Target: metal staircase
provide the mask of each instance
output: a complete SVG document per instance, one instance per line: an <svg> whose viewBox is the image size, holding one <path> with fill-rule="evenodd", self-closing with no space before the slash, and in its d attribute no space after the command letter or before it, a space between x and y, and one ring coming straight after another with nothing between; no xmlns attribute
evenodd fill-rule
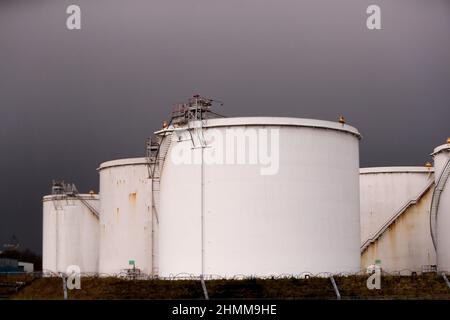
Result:
<svg viewBox="0 0 450 320"><path fill-rule="evenodd" d="M160 181L166 157L170 148L172 138L170 133L162 133L164 135L156 136L149 140L147 144L147 152L148 170L151 187L152 227L152 275L157 277L158 271L156 262L156 245L157 237L155 233L156 226L159 224L159 220L158 211L160 199Z"/></svg>
<svg viewBox="0 0 450 320"><path fill-rule="evenodd" d="M74 183L68 184L64 183L64 181L53 181L52 192L54 196L54 202L55 210L62 210L63 208L60 201L66 200L67 205L70 197L74 198L78 200L99 220L100 215L97 209L90 204L87 200L80 195Z"/></svg>
<svg viewBox="0 0 450 320"><path fill-rule="evenodd" d="M430 213L430 231L434 248L437 249L437 221L439 205L441 194L445 187L447 181L450 175L450 157L446 163L438 180L435 186L432 199Z"/></svg>
<svg viewBox="0 0 450 320"><path fill-rule="evenodd" d="M401 207L387 222L383 224L381 228L371 237L370 237L362 244L361 249L362 254L372 243L376 242L393 223L404 213L412 206L416 204L431 187L434 183L434 179L429 179L425 187L415 198L410 200Z"/></svg>
<svg viewBox="0 0 450 320"><path fill-rule="evenodd" d="M86 206L91 213L98 219L100 218L100 214L99 214L98 210L97 210L85 199L77 193L73 195L75 196L75 198L79 200L82 204Z"/></svg>
<svg viewBox="0 0 450 320"><path fill-rule="evenodd" d="M158 223L158 218L157 209L159 206L159 201L160 181L162 172L167 155L170 148L171 142L171 135L157 137L157 139L153 139L150 145L150 149L148 155L149 175L149 179L151 179L152 189L152 210L155 215L156 220ZM151 150L152 145L155 149Z"/></svg>

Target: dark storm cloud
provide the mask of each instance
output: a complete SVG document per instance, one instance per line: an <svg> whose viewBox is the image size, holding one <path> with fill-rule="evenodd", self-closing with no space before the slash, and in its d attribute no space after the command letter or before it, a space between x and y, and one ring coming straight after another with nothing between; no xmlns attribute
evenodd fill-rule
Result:
<svg viewBox="0 0 450 320"><path fill-rule="evenodd" d="M183 101L193 93L205 94L226 101L221 113L231 116L289 116L336 120L341 113L362 132L361 166L420 165L429 160L428 153L449 135L450 97L450 0L423 1L419 0L372 1L358 0L334 1L330 0L282 1L240 0L129 1L109 0L38 1L0 0L0 191L2 204L0 230L0 243L6 242L15 233L24 247L41 250L41 196L48 193L52 178L62 178L76 183L81 190L98 189L96 168L100 162L114 158L143 155L145 139L167 118L171 104ZM68 31L65 27L65 10L68 4L79 4L82 9L82 31ZM368 31L365 27L366 7L373 3L381 5L383 31Z"/></svg>

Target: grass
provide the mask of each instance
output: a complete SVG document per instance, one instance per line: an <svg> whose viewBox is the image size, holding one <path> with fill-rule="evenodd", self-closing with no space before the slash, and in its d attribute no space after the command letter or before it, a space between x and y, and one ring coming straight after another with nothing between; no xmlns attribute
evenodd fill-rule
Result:
<svg viewBox="0 0 450 320"><path fill-rule="evenodd" d="M84 277L81 281L81 290L69 290L69 299L93 300L98 299L204 299L200 281L196 280L130 280L115 278ZM330 280L326 278L311 278L307 279L289 278L281 279L255 279L233 280L207 280L206 284L210 299L337 299ZM342 299L443 299L450 300L450 290L441 277L435 274L427 274L414 277L396 276L382 276L381 290L369 290L366 286L367 276L336 276L335 280L339 288ZM17 293L12 295L11 299L63 299L62 278L40 278L31 281Z"/></svg>

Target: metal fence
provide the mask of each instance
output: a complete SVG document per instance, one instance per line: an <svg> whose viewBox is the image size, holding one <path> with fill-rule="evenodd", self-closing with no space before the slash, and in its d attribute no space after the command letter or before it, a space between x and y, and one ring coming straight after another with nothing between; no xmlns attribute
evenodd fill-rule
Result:
<svg viewBox="0 0 450 320"><path fill-rule="evenodd" d="M250 275L238 274L231 276L224 276L216 274L206 274L202 276L197 274L185 273L171 274L165 277L152 275L130 269L125 269L118 273L104 273L82 272L78 274L82 277L98 278L111 277L124 279L143 280L199 280L203 277L204 280L236 280L259 279L271 280L278 279L291 279L320 278L328 278L332 276L337 277L360 276L368 276L375 272L362 269L356 272L348 272L332 273L328 272L314 273L306 271L294 274L287 273L261 276L259 275ZM27 278L56 277L68 276L67 273L45 270L28 273L24 272L0 272L0 282L3 279L18 277ZM450 275L450 271L438 271L434 269L419 270L405 269L394 271L387 271L381 268L381 276L415 276L423 274L445 274Z"/></svg>
<svg viewBox="0 0 450 320"><path fill-rule="evenodd" d="M202 276L197 274L185 273L171 274L165 277L152 275L141 272L135 272L131 269L127 269L117 273L104 273L80 272L81 277L90 277L94 278L101 277L112 277L125 279L129 278L143 280L199 280L203 277L204 280L235 280L258 279L290 279L294 278L298 279L313 278L328 278L332 276L336 277L359 276L367 276L375 272L364 269L355 272L348 272L332 273L328 272L314 273L306 271L294 274L287 273L261 276L259 275L252 275L238 274L231 276L224 276L216 274L206 274ZM11 277L29 277L33 278L48 277L60 277L63 275L67 276L67 273L45 270L28 273L24 272L0 272L0 279ZM396 271L387 271L381 268L381 276L415 276L423 274L445 274L450 275L450 271L438 271L434 269L424 270L420 270L404 269Z"/></svg>
<svg viewBox="0 0 450 320"><path fill-rule="evenodd" d="M362 270L352 273L347 272L339 273L319 273L303 272L296 274L283 274L264 276L265 277L239 274L229 277L224 277L220 275L206 275L202 276L186 273L177 274L166 277L157 277L138 272L130 272L130 270L124 270L116 274L94 273L83 273L75 274L82 280L84 278L113 278L136 281L146 281L182 280L199 281L205 299L209 299L208 288L208 281L219 280L224 281L243 280L245 281L241 284L244 288L246 284L245 280L268 280L323 279L311 285L313 289L328 290L328 295L333 296L333 291L336 299L341 299L341 289L348 290L349 282L358 285L358 290L365 289L366 281L378 271L370 272L366 270ZM4 298L9 295L2 296L1 289L9 289L9 294L14 294L24 287L37 279L46 278L61 279L61 297L67 298L67 280L74 274L70 274L50 271L42 271L33 273L15 272L10 272L0 273L0 298ZM441 289L440 294L442 294L442 283L446 284L450 295L450 283L446 275L450 273L440 271L420 272L416 270L405 269L393 272L389 272L379 269L379 277L390 277L390 292L389 296L392 297L394 291L394 297L401 299L405 297L400 294L395 296L396 286L396 280L399 283L404 279L408 277L413 279L428 275L435 276L437 280L441 283L440 287ZM344 294L344 299L365 299L356 295L350 296ZM357 277L353 282L352 277ZM322 288L316 288L313 286L319 286Z"/></svg>

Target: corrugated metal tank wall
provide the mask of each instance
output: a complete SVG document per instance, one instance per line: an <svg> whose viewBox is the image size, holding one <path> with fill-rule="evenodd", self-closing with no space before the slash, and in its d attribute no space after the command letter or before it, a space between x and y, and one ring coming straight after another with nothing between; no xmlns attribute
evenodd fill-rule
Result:
<svg viewBox="0 0 450 320"><path fill-rule="evenodd" d="M433 168L425 167L381 167L377 168L365 168L360 170L361 223L361 245L367 244L367 249L362 252L362 267L366 268L374 264L376 260L380 260L382 268L389 272L395 272L402 271L407 274L412 271L421 272L423 266L436 265L436 257L429 229L429 219L432 189L432 184L434 180ZM378 234L386 225L390 225L382 234ZM398 215L391 225L387 222ZM374 241L368 245L369 239Z"/></svg>
<svg viewBox="0 0 450 320"><path fill-rule="evenodd" d="M186 127L177 128L173 133L168 157L165 162L161 181L160 220L160 275L169 276L184 273L226 276L245 275L265 276L270 275L330 272L354 272L360 269L359 178L359 133L352 126L324 121L288 118L226 118L190 123L189 128L197 127L189 132ZM279 169L274 175L262 175L264 165L250 162L226 164L212 163L205 160L230 151L217 136L224 137L230 132L237 134L237 139L249 138L256 134L260 143L264 140L264 131L269 138L278 130L278 153ZM199 158L203 152L203 164L180 164L176 154L182 149L187 150L189 157ZM205 148L199 147L203 140L207 140ZM276 145L268 145L269 150Z"/></svg>
<svg viewBox="0 0 450 320"><path fill-rule="evenodd" d="M134 261L137 269L148 275L152 273L152 222L151 185L146 158L133 158L106 162L101 164L99 169L100 179L101 212L100 225L100 241L99 270L101 274L110 275L122 273L126 269L131 269L130 260Z"/></svg>
<svg viewBox="0 0 450 320"><path fill-rule="evenodd" d="M450 180L449 178L443 187L439 202L437 218L437 259L438 269L445 272L450 273L450 195ZM436 172L436 184L442 175L449 174L444 169L450 158L450 143L448 143L435 148L433 155Z"/></svg>
<svg viewBox="0 0 450 320"><path fill-rule="evenodd" d="M94 273L98 272L98 263L99 225L98 217L86 206L78 199L64 195L52 195L43 197L43 270L54 272L66 272L69 265L76 265L80 267L82 273ZM78 195L90 204L89 205L98 210L100 205L99 196L84 194Z"/></svg>

